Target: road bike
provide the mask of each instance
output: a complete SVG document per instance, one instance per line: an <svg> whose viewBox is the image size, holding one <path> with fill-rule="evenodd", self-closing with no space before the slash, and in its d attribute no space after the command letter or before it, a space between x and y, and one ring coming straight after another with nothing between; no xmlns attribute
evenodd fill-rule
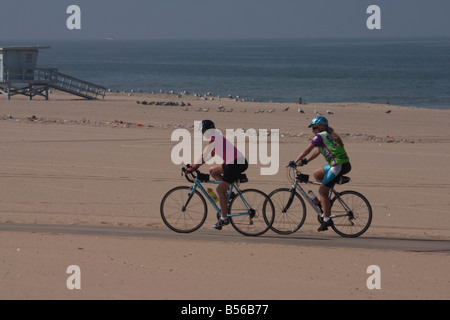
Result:
<svg viewBox="0 0 450 320"><path fill-rule="evenodd" d="M301 186L300 183L319 185L322 183L309 180L309 175L302 174L297 167L302 166L301 163L295 166L288 166L287 171L288 179L294 183L290 188L280 188L271 192L268 196L274 206L276 211L274 221L270 228L276 233L285 235L294 233L302 227L306 217L306 207L304 199L310 204L317 214L319 224L323 219L323 213L319 202L316 206L315 202ZM334 223L331 227L338 234L343 237L357 237L366 232L370 225L372 220L372 209L370 203L361 193L350 190L339 192L332 188L330 191L331 217ZM341 185L349 182L350 178L346 176L342 176L336 184Z"/></svg>
<svg viewBox="0 0 450 320"><path fill-rule="evenodd" d="M182 174L193 185L189 186L178 186L168 191L163 198L160 205L160 211L162 219L167 227L176 232L183 233L188 233L196 231L206 222L208 208L205 197L217 212L217 218L221 217L221 211L218 205L212 198L203 184L219 184L221 181L209 180L209 174L204 174L197 170L193 172L187 172L186 167L182 167ZM247 236L258 236L263 234L269 230L274 220L275 214L275 210L271 200L270 200L265 192L255 189L240 190L239 185L248 181L246 174L242 174L235 182L231 184L227 194L227 198L229 211L228 216L232 225L236 231Z"/></svg>

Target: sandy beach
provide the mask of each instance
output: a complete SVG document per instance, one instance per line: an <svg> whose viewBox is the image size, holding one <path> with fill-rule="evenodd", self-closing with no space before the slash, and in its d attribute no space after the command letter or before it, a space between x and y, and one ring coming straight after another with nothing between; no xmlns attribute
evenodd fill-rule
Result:
<svg viewBox="0 0 450 320"><path fill-rule="evenodd" d="M450 160L450 110L425 109L361 103L338 103L316 104L244 102L222 97L169 94L130 94L108 93L104 101L87 101L55 91L48 101L17 96L8 101L5 95L0 95L0 224L73 225L139 227L145 230L168 229L161 220L159 206L163 196L171 187L188 184L180 174L181 165L172 164L171 151L177 143L171 140L172 131L180 128L192 131L194 121L213 119L218 129L279 129L279 172L274 175L260 175L261 164L251 165L247 172L250 180L246 186L260 189L268 193L276 188L290 186L283 167L306 147L313 135L308 125L317 110L329 119L330 124L343 139L352 164L351 181L345 188L362 192L371 202L374 216L371 227L361 238L440 240L448 241L448 249L434 252L369 248L346 248L306 246L299 240L297 244L242 242L234 229L222 230L239 239L231 241L213 241L215 216L211 213L202 229L211 230L211 241L194 239L172 232L170 238L132 237L35 232L0 231L0 299L212 299L275 300L332 299L450 299L450 208L448 164ZM321 234L316 231L318 223L309 206L306 223L297 233L326 239L341 238L331 230ZM69 275L66 271L70 265L79 265L81 272L81 289L69 290L66 284ZM367 267L378 265L381 271L381 289L367 288ZM325 162L319 157L303 169L308 175ZM270 231L271 236L281 237Z"/></svg>

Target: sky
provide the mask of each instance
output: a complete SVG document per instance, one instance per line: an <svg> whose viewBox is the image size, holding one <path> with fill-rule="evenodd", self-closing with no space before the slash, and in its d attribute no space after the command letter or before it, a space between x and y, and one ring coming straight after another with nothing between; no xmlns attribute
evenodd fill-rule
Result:
<svg viewBox="0 0 450 320"><path fill-rule="evenodd" d="M327 38L394 37L417 37L450 36L450 0L254 0L67 0L5 0L0 7L0 40L19 39L103 39L107 38L122 39L237 39L260 38ZM381 29L368 30L366 22L371 15L366 12L369 5L376 5L381 9L380 22ZM69 30L66 23L71 14L66 12L69 5L77 5L80 9L80 29Z"/></svg>

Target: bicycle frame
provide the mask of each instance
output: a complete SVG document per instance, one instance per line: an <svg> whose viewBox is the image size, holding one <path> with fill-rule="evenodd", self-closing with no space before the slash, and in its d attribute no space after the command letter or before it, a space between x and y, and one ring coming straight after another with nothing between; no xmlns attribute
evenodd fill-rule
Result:
<svg viewBox="0 0 450 320"><path fill-rule="evenodd" d="M296 179L294 183L291 188L291 189L295 189L299 191L299 192L303 197L310 205L316 212L318 215L322 215L323 213L322 211L314 202L309 196L306 192L300 185L300 184L297 179ZM320 184L318 183L312 182L308 182L308 183L313 184Z"/></svg>
<svg viewBox="0 0 450 320"><path fill-rule="evenodd" d="M187 206L191 198L191 194L192 196L198 188L207 200L208 199L210 203L217 212L218 215L221 215L221 210L208 193L202 184L205 183L215 184L219 185L220 181L210 180L207 182L202 182L197 178L196 178L191 188L191 192L186 202L185 206ZM244 215L248 215L252 213L251 210L252 210L250 206L235 183L230 185L229 190L227 194L227 202L229 202L234 189L237 192L235 197L239 196L245 206L247 210L246 212L241 212L232 214L228 214L228 217L240 216Z"/></svg>
<svg viewBox="0 0 450 320"><path fill-rule="evenodd" d="M275 218L271 228L275 233L286 235L291 234L300 229L305 221L307 210L305 203L307 201L317 214L317 218L320 224L322 224L324 215L320 204L315 205L315 200L311 199L307 191L308 188L301 186L302 183L308 184L321 185L322 182L310 181L309 175L301 173L296 167L300 165L290 167L287 171L289 181L293 182L290 188L283 187L274 190L267 196L272 199L276 210L277 218ZM351 238L361 236L369 227L372 220L372 209L368 200L360 193L352 190L338 191L334 187L329 189L330 205L332 221L331 228L338 234L343 237L347 237ZM341 176L336 182L336 184L344 184L350 181L349 176ZM319 228L318 231L324 231Z"/></svg>
<svg viewBox="0 0 450 320"><path fill-rule="evenodd" d="M298 176L299 171L295 167L296 177L292 186L291 189L296 189L310 205L316 212L320 217L323 217L323 213L320 207L315 204L314 202L300 185L300 182ZM331 214L330 218L333 218L345 216L353 217L353 213L343 200L341 198L338 192L333 188L330 191L330 199L332 194L334 195L346 210L347 214L343 215L335 215ZM321 185L321 183L313 181L306 181L305 184ZM293 194L289 200L287 205L285 209L289 208L289 207L292 202Z"/></svg>

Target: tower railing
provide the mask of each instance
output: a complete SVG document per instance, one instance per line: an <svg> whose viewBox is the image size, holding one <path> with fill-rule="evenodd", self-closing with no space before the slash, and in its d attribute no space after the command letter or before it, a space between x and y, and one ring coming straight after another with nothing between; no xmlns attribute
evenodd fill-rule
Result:
<svg viewBox="0 0 450 320"><path fill-rule="evenodd" d="M106 93L107 88L58 72L57 68L18 68L4 67L3 82L13 84L27 83L30 87L34 84L47 85L50 87L91 100L98 99L100 96L103 100Z"/></svg>

